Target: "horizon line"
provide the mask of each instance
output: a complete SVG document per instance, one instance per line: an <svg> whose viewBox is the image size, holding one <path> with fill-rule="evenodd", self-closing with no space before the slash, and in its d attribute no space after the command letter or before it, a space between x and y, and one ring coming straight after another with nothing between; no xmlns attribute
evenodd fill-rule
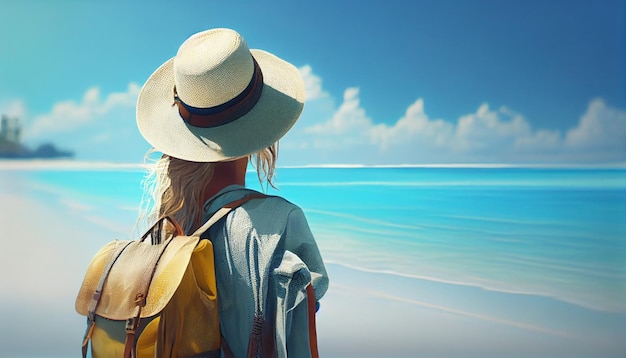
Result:
<svg viewBox="0 0 626 358"><path fill-rule="evenodd" d="M277 168L295 169L318 168L343 168L347 169L356 168L354 169L363 168L488 168L543 168L548 169L553 168L574 169L578 168L585 169L585 168L596 169L604 168L611 169L621 169L626 168L626 162L615 162L613 163L440 163L418 164L319 164L297 165L291 165L277 166Z"/></svg>
<svg viewBox="0 0 626 358"><path fill-rule="evenodd" d="M441 168L443 169L448 168L452 169L456 168L481 169L531 168L544 169L626 169L626 162L614 162L612 163L450 163L396 164L337 164L333 163L321 164L289 165L277 165L276 169L357 169L378 168L382 169L387 168L391 169L395 168L399 169L406 168ZM75 160L60 160L30 159L20 160L8 159L10 160L0 160L0 170L58 169L146 169L153 165L152 163L130 162L97 161ZM252 165L250 165L248 171L253 171Z"/></svg>

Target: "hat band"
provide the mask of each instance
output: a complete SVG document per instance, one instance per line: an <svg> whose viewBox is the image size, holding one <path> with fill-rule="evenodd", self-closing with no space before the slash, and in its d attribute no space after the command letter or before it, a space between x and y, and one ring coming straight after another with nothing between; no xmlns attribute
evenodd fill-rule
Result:
<svg viewBox="0 0 626 358"><path fill-rule="evenodd" d="M232 99L220 105L207 108L200 108L191 106L183 102L177 95L176 86L174 86L174 105L177 105L180 116L186 123L194 127L209 128L220 126L232 122L246 114L256 105L261 95L263 88L263 76L260 67L253 57L254 67L254 71L251 80L245 89L238 95Z"/></svg>

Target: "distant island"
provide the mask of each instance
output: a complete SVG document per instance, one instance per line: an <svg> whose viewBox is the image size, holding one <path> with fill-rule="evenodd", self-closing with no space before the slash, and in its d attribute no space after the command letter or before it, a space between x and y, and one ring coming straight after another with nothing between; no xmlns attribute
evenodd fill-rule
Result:
<svg viewBox="0 0 626 358"><path fill-rule="evenodd" d="M18 118L2 115L0 122L0 159L42 159L65 158L70 158L74 157L74 152L57 149L55 145L51 143L45 143L33 150L21 144L21 126Z"/></svg>

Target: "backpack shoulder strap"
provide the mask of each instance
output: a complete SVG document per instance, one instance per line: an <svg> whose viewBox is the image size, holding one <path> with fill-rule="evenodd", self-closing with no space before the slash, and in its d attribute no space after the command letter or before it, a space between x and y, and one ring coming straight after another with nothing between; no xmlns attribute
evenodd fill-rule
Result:
<svg viewBox="0 0 626 358"><path fill-rule="evenodd" d="M194 232L191 236L200 236L205 232L214 224L220 220L225 216L231 211L236 208L253 199L266 198L267 196L263 194L259 193L255 193L246 196L242 198L229 203L220 208L209 220Z"/></svg>

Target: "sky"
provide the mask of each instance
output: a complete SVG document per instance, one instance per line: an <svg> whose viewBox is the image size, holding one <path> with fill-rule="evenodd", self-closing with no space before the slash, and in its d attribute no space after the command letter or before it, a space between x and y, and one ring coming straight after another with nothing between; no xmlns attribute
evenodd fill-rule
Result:
<svg viewBox="0 0 626 358"><path fill-rule="evenodd" d="M450 163L567 164L610 164L626 162L625 7L624 0L492 0L284 1L218 1L27 0L0 0L0 113L19 117L23 124L23 142L32 147L48 142L75 151L77 160L124 162L141 162L148 147L135 125L135 102L141 86L156 68L174 55L182 42L194 33L218 26L236 29L251 47L269 51L299 67L307 87L307 101L301 118L280 143L279 165L349 164L384 165Z"/></svg>

